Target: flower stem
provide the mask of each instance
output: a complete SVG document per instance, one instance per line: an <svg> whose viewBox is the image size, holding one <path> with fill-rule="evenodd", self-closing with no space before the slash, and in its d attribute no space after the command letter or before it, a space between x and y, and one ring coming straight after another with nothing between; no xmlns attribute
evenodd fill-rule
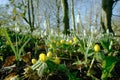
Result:
<svg viewBox="0 0 120 80"><path fill-rule="evenodd" d="M93 65L95 59L94 56L92 60L89 68L87 74L89 77L91 75L90 71Z"/></svg>

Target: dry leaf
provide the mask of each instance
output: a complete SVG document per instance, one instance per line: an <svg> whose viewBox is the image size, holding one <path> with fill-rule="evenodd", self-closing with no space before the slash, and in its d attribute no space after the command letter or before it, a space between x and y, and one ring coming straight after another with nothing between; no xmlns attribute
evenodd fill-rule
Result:
<svg viewBox="0 0 120 80"><path fill-rule="evenodd" d="M10 56L5 59L5 63L2 65L5 67L9 66L9 65L13 64L16 59L15 56Z"/></svg>
<svg viewBox="0 0 120 80"><path fill-rule="evenodd" d="M42 43L39 47L39 48L44 50L45 49L45 45L43 44Z"/></svg>
<svg viewBox="0 0 120 80"><path fill-rule="evenodd" d="M22 74L24 74L24 78L31 80L39 80L40 78L37 73L38 72L34 71L29 67L28 67L24 69L26 71Z"/></svg>
<svg viewBox="0 0 120 80"><path fill-rule="evenodd" d="M14 73L10 73L7 77L6 76L4 80L12 80L10 79L16 76L16 72L12 72Z"/></svg>
<svg viewBox="0 0 120 80"><path fill-rule="evenodd" d="M30 63L31 59L30 61L31 57L31 52L27 52L27 53L21 56L22 60L26 63Z"/></svg>

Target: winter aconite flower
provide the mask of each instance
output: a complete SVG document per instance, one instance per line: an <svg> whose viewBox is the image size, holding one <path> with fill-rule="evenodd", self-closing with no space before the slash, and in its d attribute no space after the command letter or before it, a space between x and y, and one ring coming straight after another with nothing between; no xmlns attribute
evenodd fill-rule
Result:
<svg viewBox="0 0 120 80"><path fill-rule="evenodd" d="M78 40L75 36L73 39L73 40L75 44Z"/></svg>
<svg viewBox="0 0 120 80"><path fill-rule="evenodd" d="M45 62L47 60L47 56L43 53L42 52L39 56L39 60L42 62Z"/></svg>
<svg viewBox="0 0 120 80"><path fill-rule="evenodd" d="M52 57L52 52L50 50L47 54L47 57Z"/></svg>
<svg viewBox="0 0 120 80"><path fill-rule="evenodd" d="M51 43L49 47L52 48L53 48L52 44Z"/></svg>
<svg viewBox="0 0 120 80"><path fill-rule="evenodd" d="M69 42L70 45L73 43L71 39Z"/></svg>
<svg viewBox="0 0 120 80"><path fill-rule="evenodd" d="M99 52L100 51L100 47L97 43L94 47L94 51L97 52Z"/></svg>
<svg viewBox="0 0 120 80"><path fill-rule="evenodd" d="M31 60L32 64L34 64L38 61L35 59L33 59Z"/></svg>
<svg viewBox="0 0 120 80"><path fill-rule="evenodd" d="M55 62L53 63L60 64L60 58L58 57L56 57L54 61Z"/></svg>
<svg viewBox="0 0 120 80"><path fill-rule="evenodd" d="M63 38L60 42L62 44L66 43L65 42Z"/></svg>

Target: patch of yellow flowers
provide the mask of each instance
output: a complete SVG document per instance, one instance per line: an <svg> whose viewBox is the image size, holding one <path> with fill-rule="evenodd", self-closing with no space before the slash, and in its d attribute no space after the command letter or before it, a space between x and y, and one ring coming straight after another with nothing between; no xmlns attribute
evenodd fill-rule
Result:
<svg viewBox="0 0 120 80"><path fill-rule="evenodd" d="M45 62L50 58L52 57L52 52L50 50L47 54L47 55L43 53L39 54L39 59L41 62ZM53 60L54 63L59 64L60 64L60 59L61 58L57 57ZM33 65L34 64L38 61L37 60L33 58L31 61Z"/></svg>

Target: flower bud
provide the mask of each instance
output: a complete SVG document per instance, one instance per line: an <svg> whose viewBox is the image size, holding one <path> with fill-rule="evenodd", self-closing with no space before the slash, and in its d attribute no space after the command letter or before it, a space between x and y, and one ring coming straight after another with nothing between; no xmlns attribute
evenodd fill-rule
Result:
<svg viewBox="0 0 120 80"><path fill-rule="evenodd" d="M100 47L97 43L94 47L94 51L97 52L99 52L100 51Z"/></svg>
<svg viewBox="0 0 120 80"><path fill-rule="evenodd" d="M32 64L34 64L38 61L35 59L33 59L31 60Z"/></svg>
<svg viewBox="0 0 120 80"><path fill-rule="evenodd" d="M47 57L52 57L52 52L50 50L47 54Z"/></svg>

